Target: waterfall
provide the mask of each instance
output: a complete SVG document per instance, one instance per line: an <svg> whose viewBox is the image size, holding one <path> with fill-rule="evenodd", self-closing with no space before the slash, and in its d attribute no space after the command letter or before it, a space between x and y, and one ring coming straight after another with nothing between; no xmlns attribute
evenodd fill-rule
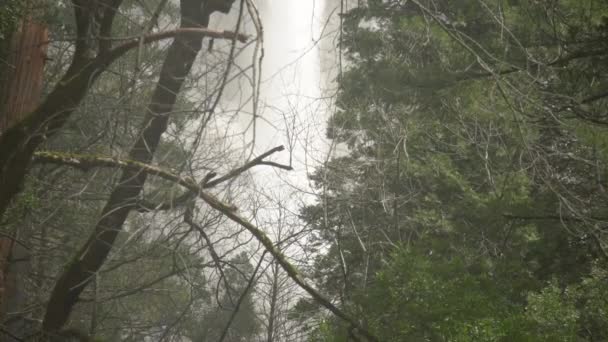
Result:
<svg viewBox="0 0 608 342"><path fill-rule="evenodd" d="M340 0L256 0L264 32L263 41L264 57L261 70L257 69L255 75L260 75L259 101L254 126L252 122L253 102L248 96L253 92L249 78L254 74L248 67L255 63L253 59L255 50L252 44L236 56L233 74L248 69L248 77L242 77L227 85L222 107L230 119L224 122L223 129L231 133L221 135L224 139L232 136L231 146L239 145L244 152L242 157L251 157L247 151L253 151L253 157L279 145L284 145L287 150L271 156L271 160L284 164L291 164L293 171L287 171L261 165L251 170L252 177L248 183L245 190L237 195L239 210L254 219L273 241L279 241L288 236L295 236L302 245L306 245L307 235L299 235L304 227L296 214L303 205L313 203L316 199L309 184L308 175L325 162L330 151L330 143L326 137L327 120L332 112L337 72L337 48ZM213 17L212 27L234 31L237 20L238 7L228 16ZM298 245L287 243L280 247L284 253L292 256L303 255ZM213 62L226 63L221 58L226 56L230 46L229 42L216 42L217 46L223 53ZM251 34L256 33L251 19L244 19L240 26L244 32ZM296 305L298 289L292 288L288 297L289 306ZM307 332L301 330L302 336L295 340L304 340ZM242 165L244 158L237 161L236 165ZM258 298L260 304L266 299ZM306 263L313 261L299 259ZM298 331L298 325L291 328Z"/></svg>
<svg viewBox="0 0 608 342"><path fill-rule="evenodd" d="M302 189L308 189L307 177L324 159L328 151L328 143L325 137L326 125L332 104L330 88L335 77L335 49L339 0L256 0L264 32L264 57L260 73L261 79L259 103L255 125L252 125L252 104L250 100L247 107L241 102L251 90L250 85L236 82L228 86L225 102L234 109L242 108L238 120L238 125L231 128L234 133L240 130L247 130L242 142L245 146L255 140L254 156L278 145L284 145L287 151L277 154L273 159L293 166L294 170L289 172L274 170L268 167L260 167L253 171L255 184L264 189L282 187L287 183ZM213 25L229 30L234 30L238 9L238 1L230 16L214 18ZM253 48L253 44L235 58L235 62L241 69L252 65ZM244 19L241 25L243 31L252 34L256 31L250 19ZM332 20L327 19L332 14Z"/></svg>
<svg viewBox="0 0 608 342"><path fill-rule="evenodd" d="M294 170L287 174L284 180L300 186L306 186L307 173L311 172L322 152L325 138L325 126L328 109L325 102L321 100L322 94L319 35L323 21L323 0L313 1L291 0L260 0L260 15L264 26L265 58L262 69L262 84L260 96L260 109L263 119L258 122L256 134L256 144L260 151L265 150L280 142L291 149L292 163ZM277 178L269 177L270 182Z"/></svg>

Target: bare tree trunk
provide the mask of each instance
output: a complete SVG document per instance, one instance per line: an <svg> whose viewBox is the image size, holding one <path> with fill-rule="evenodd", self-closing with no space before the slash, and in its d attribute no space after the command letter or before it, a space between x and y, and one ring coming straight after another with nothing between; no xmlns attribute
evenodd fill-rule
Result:
<svg viewBox="0 0 608 342"><path fill-rule="evenodd" d="M101 213L101 217L86 243L73 259L56 283L51 295L43 322L44 333L55 333L62 329L81 293L105 261L130 211L135 208L137 198L143 188L148 173L137 170L124 169L118 184L112 192ZM129 154L129 159L144 163L150 163L168 124L169 117L183 83L191 68L202 45L202 37L184 36L177 36L169 47L156 88L149 103L142 131ZM206 27L211 13L217 9L213 8L201 11L204 0L181 0L181 19L180 28L189 28ZM232 3L228 0L221 0L225 3Z"/></svg>
<svg viewBox="0 0 608 342"><path fill-rule="evenodd" d="M30 18L24 18L17 28L12 37L4 70L0 93L0 134L23 119L23 114L33 110L40 100L48 40L48 31L45 25L33 22ZM29 252L24 245L15 242L19 241L27 243L29 239L28 232L22 227L5 233L11 235L0 238L0 320L5 326L6 331L11 334L17 336L24 330L22 318L17 315L24 308L26 299L24 285L25 274L30 266Z"/></svg>
<svg viewBox="0 0 608 342"><path fill-rule="evenodd" d="M11 107L22 111L11 116L17 116L21 119L5 129L0 136L0 219L4 216L6 210L15 196L20 192L27 170L35 150L39 145L61 128L74 110L85 96L90 86L96 78L103 66L112 61L111 59L103 60L94 58L94 53L97 49L92 38L108 33L102 31L111 25L115 11L112 11L114 4L120 4L121 0L98 0L94 1L72 0L75 10L77 33L78 37L72 62L65 75L41 104L35 108ZM102 17L101 30L96 30L95 19Z"/></svg>
<svg viewBox="0 0 608 342"><path fill-rule="evenodd" d="M273 260L272 273L272 281L271 296L269 317L269 321L267 329L267 342L272 342L274 337L275 321L276 310L278 293L279 289L278 287L279 277L279 266L277 262Z"/></svg>

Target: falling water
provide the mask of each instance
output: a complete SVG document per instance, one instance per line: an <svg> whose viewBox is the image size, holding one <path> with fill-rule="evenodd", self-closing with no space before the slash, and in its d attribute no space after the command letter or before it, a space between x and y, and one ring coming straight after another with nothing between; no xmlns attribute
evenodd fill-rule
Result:
<svg viewBox="0 0 608 342"><path fill-rule="evenodd" d="M226 107L241 108L237 126L231 126L232 131L246 130L241 144L248 146L253 142L253 154L257 155L275 146L284 145L288 151L273 156L273 160L293 166L294 171L286 172L262 166L253 171L257 190L279 189L280 193L295 188L308 190L307 176L324 160L328 152L328 143L325 138L325 128L328 116L331 111L331 97L327 90L335 70L334 53L336 27L335 22L339 0L258 0L257 4L263 28L263 41L264 56L261 69L256 71L261 78L259 98L254 125L252 121L253 102L249 101L248 106L243 106L244 93L253 91L249 85L235 82L229 86L226 95ZM230 17L217 17L214 24L222 28L234 30L238 8L234 8ZM252 66L253 44L245 52L238 55L235 61L241 68ZM255 32L254 24L245 19L241 25L242 30L251 34ZM327 19L333 14L333 20Z"/></svg>
<svg viewBox="0 0 608 342"><path fill-rule="evenodd" d="M274 242L280 240L282 223L276 224L276 203L296 214L302 205L312 203L315 199L308 180L308 175L324 162L330 152L329 143L325 136L327 119L332 111L334 81L336 73L337 9L341 0L256 0L263 29L263 44L264 56L261 68L256 70L261 82L257 109L249 96L253 91L250 78L241 78L227 86L222 107L231 119L225 122L224 129L232 133L223 135L238 141L231 146L240 144L244 157L256 156L278 145L284 145L287 150L271 156L270 160L293 166L292 172L265 166L259 166L252 170L248 189L240 194L239 208L248 216L255 212L255 220ZM254 64L255 50L253 44L235 58L235 73ZM213 26L228 30L234 30L237 20L238 7L228 17L214 17ZM286 225L290 235L304 225L293 215ZM255 33L255 28L250 19L241 23L242 30L249 34ZM268 205L251 204L250 208L246 208L249 196L256 199L263 197ZM282 252L292 256L299 255L298 247L292 245ZM294 305L297 300L297 290L292 289L289 297L290 305ZM225 42L217 42L223 50L228 50L229 44ZM298 235L301 243L307 236ZM235 165L243 164L241 159Z"/></svg>
<svg viewBox="0 0 608 342"><path fill-rule="evenodd" d="M259 4L261 17L264 28L264 43L265 57L262 67L262 82L260 96L260 111L262 119L257 122L255 134L257 151L266 150L280 143L291 149L291 163L295 170L284 176L283 180L299 186L306 186L306 176L320 159L324 148L324 128L328 111L327 103L322 99L319 40L323 21L324 1L280 0L262 0ZM258 175L264 177L276 173L266 170ZM276 176L267 179L272 183Z"/></svg>

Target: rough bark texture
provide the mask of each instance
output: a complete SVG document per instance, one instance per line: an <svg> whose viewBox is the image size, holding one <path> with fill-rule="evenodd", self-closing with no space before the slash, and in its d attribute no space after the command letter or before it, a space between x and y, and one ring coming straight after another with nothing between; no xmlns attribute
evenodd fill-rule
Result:
<svg viewBox="0 0 608 342"><path fill-rule="evenodd" d="M22 115L33 110L40 100L48 40L48 31L46 26L26 18L18 25L18 29L12 36L7 60L3 62L5 69L0 97L0 134L21 119Z"/></svg>
<svg viewBox="0 0 608 342"><path fill-rule="evenodd" d="M40 100L48 40L48 31L45 25L34 22L28 18L24 18L18 26L16 31L12 34L10 46L7 53L7 59L3 62L4 68L2 75L0 95L0 134L21 120L23 114L33 110ZM10 315L10 313L19 312L25 304L26 297L24 291L23 275L29 266L29 259L28 250L22 245L15 243L16 239L27 242L26 230L21 229L8 232L10 237L0 237L0 320L8 332L16 335L23 329L22 325L23 321Z"/></svg>
<svg viewBox="0 0 608 342"><path fill-rule="evenodd" d="M137 198L143 187L148 174L140 170L127 168L122 171L121 179L110 195L109 199L102 211L101 217L88 240L58 280L52 292L43 322L43 330L50 334L60 331L66 322L81 293L105 261L129 213L137 205ZM156 88L149 103L142 131L129 154L129 160L144 163L150 163L161 138L167 127L170 113L176 101L177 95L202 45L201 37L178 36L169 47ZM181 28L206 27L213 8L202 13L201 8L203 0L181 0Z"/></svg>

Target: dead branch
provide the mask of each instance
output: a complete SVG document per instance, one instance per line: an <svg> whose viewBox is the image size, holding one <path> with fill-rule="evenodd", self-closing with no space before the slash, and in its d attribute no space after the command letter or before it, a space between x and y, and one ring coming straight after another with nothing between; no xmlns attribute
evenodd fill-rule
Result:
<svg viewBox="0 0 608 342"><path fill-rule="evenodd" d="M310 295L313 299L337 316L352 326L354 330L360 333L371 341L378 341L376 337L365 329L353 318L332 303L309 284L305 280L282 252L277 248L264 231L253 224L238 214L235 206L223 202L213 195L205 192L203 188L193 179L187 179L156 166L134 161L102 156L92 156L46 152L36 152L34 156L35 161L72 166L84 170L88 170L98 167L109 167L127 169L133 171L142 172L159 177L178 184L193 192L210 206L223 214L231 220L248 230L265 248L277 261L282 268L294 282Z"/></svg>

